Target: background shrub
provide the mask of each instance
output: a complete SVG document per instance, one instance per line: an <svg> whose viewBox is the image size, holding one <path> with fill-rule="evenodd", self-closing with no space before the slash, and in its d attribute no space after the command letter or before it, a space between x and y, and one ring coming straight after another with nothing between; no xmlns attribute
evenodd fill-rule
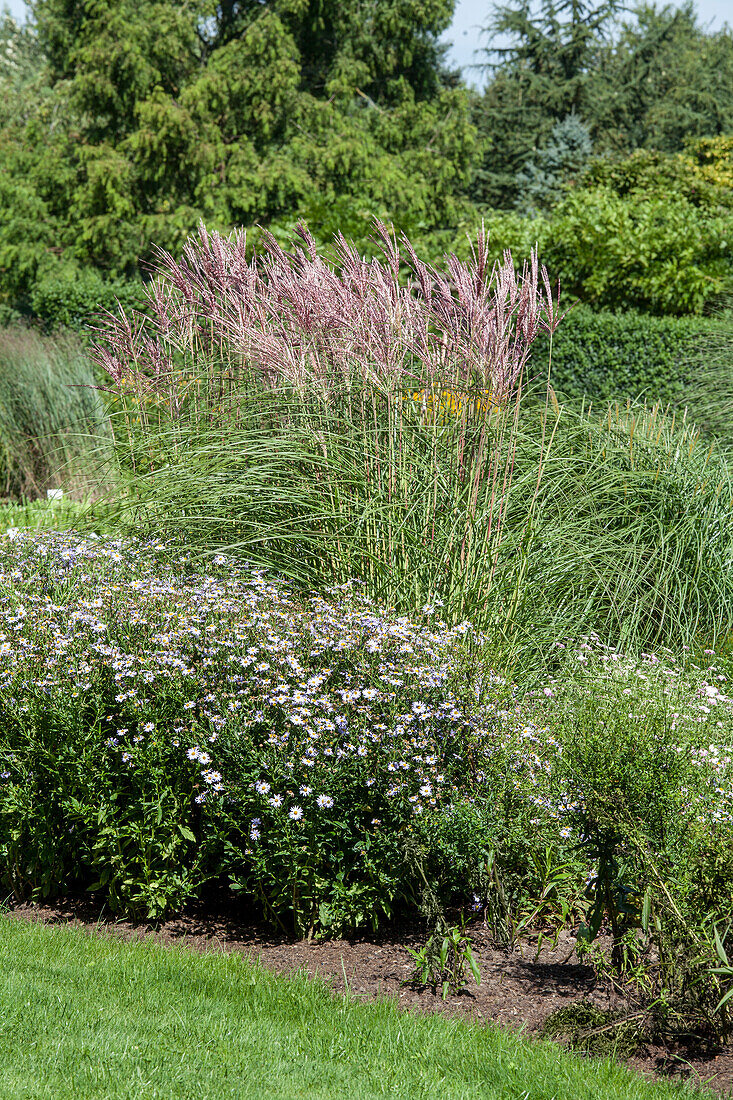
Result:
<svg viewBox="0 0 733 1100"><path fill-rule="evenodd" d="M568 291L599 308L638 309L657 315L699 314L732 288L730 250L733 239L733 211L716 207L701 210L682 195L644 194L619 195L607 187L580 187L570 193L553 209L549 231L543 243L542 255L554 277L560 278Z"/></svg>
<svg viewBox="0 0 733 1100"><path fill-rule="evenodd" d="M118 303L129 312L140 305L143 294L142 282L119 279L106 280L93 268L80 269L70 265L50 268L34 285L30 301L31 312L39 320L46 333L65 328L83 333L98 320L102 311L115 311Z"/></svg>

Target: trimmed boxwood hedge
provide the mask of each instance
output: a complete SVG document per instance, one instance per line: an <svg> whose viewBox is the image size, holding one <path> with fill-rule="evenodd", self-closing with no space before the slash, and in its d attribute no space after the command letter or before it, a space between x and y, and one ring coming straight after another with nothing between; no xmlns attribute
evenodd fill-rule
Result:
<svg viewBox="0 0 733 1100"><path fill-rule="evenodd" d="M560 400L574 403L587 402L603 406L612 401L640 398L680 406L686 404L705 342L714 335L717 323L714 319L686 317L654 317L634 312L621 313L596 312L579 305L571 311L554 334L552 348L551 383ZM535 344L532 364L537 380L541 382L547 368L549 339L545 336Z"/></svg>

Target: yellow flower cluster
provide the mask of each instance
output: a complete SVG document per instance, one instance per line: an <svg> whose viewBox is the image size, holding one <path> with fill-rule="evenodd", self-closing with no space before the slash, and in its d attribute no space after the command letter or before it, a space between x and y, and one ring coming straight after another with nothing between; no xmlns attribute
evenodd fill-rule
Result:
<svg viewBox="0 0 733 1100"><path fill-rule="evenodd" d="M421 390L412 394L413 400L421 405L427 422L445 424L464 415L471 418L499 405L498 399L487 389L476 392L459 392L448 388L434 391Z"/></svg>

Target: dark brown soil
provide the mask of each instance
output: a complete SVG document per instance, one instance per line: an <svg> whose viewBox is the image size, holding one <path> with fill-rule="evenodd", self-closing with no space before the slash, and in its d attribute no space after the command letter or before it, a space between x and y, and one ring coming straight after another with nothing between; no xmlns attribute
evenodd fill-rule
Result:
<svg viewBox="0 0 733 1100"><path fill-rule="evenodd" d="M177 944L201 951L238 951L280 974L300 970L327 980L336 993L346 990L361 999L392 995L405 1010L461 1015L479 1021L491 1021L538 1033L550 1013L585 999L600 1008L626 1012L630 1007L609 986L598 982L592 969L577 962L573 934L561 931L556 945L547 937L538 956L535 941L526 941L513 950L497 946L480 922L469 929L482 980L478 989L471 980L466 992L443 1000L440 992L403 985L413 968L406 948L423 946L425 934L418 926L394 928L382 933L321 942L294 942L249 920L231 904L191 906L185 914L154 926L109 918L86 899L68 899L52 905L14 905L10 914L20 918L98 928L125 939L151 937L164 944ZM699 1044L646 1047L641 1054L625 1061L646 1076L686 1079L709 1087L727 1097L733 1095L733 1046L703 1050Z"/></svg>

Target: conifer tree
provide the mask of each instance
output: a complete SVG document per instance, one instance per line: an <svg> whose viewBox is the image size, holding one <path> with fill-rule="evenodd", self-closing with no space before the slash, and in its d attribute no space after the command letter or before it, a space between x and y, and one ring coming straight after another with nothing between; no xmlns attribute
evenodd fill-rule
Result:
<svg viewBox="0 0 733 1100"><path fill-rule="evenodd" d="M202 218L212 227L288 225L303 217L322 240L338 229L363 237L376 214L413 233L455 223L474 167L476 139L466 90L446 67L440 37L452 20L452 0L34 0L33 29L44 58L48 101L11 129L0 127L0 147L5 153L0 189L0 301L32 297L34 281L51 276L76 279L77 268L92 266L108 278L131 277L144 268L153 244L175 251ZM40 224L40 245L16 225L21 208Z"/></svg>
<svg viewBox="0 0 733 1100"><path fill-rule="evenodd" d="M516 200L516 177L537 150L548 142L554 124L572 113L584 122L593 112L593 99L596 93L595 73L604 45L612 29L619 0L602 0L599 5L586 0L543 0L537 10L530 0L513 0L495 7L488 28L487 66L491 79L474 115L486 148L485 159L474 181L473 194L478 201L501 206L513 206ZM495 44L508 38L508 45Z"/></svg>
<svg viewBox="0 0 733 1100"><path fill-rule="evenodd" d="M516 182L517 188L516 207L529 215L548 209L556 203L561 196L564 187L578 181L592 153L592 142L587 128L573 113L554 125L549 140L517 176Z"/></svg>

